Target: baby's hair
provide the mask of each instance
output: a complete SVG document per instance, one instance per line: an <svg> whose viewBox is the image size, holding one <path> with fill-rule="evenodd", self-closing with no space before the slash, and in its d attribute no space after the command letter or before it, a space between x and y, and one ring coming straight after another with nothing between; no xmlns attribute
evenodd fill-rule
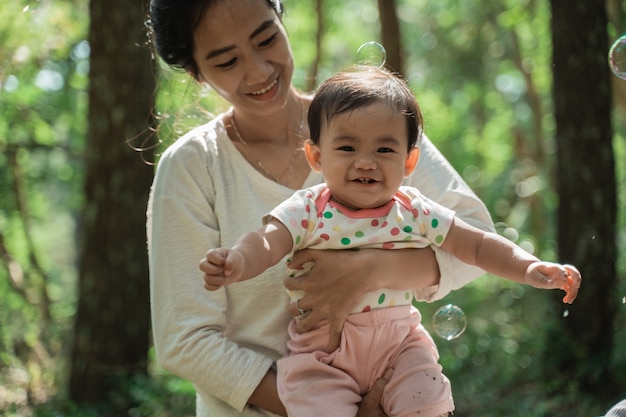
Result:
<svg viewBox="0 0 626 417"><path fill-rule="evenodd" d="M423 117L416 99L405 79L398 74L383 68L368 66L355 66L336 74L322 83L318 89L309 108L308 117L311 139L314 144L319 144L320 134L323 120L328 123L337 115L379 102L383 102L406 117L408 136L408 150L410 151L420 140L423 130Z"/></svg>

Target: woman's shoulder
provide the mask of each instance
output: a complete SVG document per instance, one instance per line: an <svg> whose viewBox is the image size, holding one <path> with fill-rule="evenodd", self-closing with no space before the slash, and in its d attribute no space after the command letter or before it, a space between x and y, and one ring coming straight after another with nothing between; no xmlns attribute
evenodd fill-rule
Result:
<svg viewBox="0 0 626 417"><path fill-rule="evenodd" d="M179 156L177 155L193 154L199 151L208 152L216 152L218 142L222 137L227 136L226 130L224 126L222 114L218 116L206 123L190 130L172 143L163 153L162 160Z"/></svg>

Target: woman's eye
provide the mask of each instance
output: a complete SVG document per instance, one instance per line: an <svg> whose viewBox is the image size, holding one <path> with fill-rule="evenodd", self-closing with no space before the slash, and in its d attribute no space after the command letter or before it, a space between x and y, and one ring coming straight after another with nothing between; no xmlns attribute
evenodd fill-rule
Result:
<svg viewBox="0 0 626 417"><path fill-rule="evenodd" d="M226 62L219 64L215 65L216 67L221 68L227 68L231 67L235 64L236 60L236 58L232 58L232 59Z"/></svg>
<svg viewBox="0 0 626 417"><path fill-rule="evenodd" d="M275 34L274 34L265 40L259 43L260 48L261 47L265 47L271 45L276 38L277 36L276 32Z"/></svg>

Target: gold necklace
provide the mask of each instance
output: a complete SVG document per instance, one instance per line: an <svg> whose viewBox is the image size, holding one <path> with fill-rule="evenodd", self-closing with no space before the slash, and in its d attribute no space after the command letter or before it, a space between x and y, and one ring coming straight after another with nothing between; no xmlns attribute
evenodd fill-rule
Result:
<svg viewBox="0 0 626 417"><path fill-rule="evenodd" d="M255 163L263 172L268 178L281 185L286 185L290 179L293 172L295 161L300 149L299 145L295 147L288 167L286 171L288 171L285 180L281 183L280 178L286 173L284 172L277 176L273 175L256 156L247 143L240 134L236 124L234 113L234 107L230 113L231 125L238 141L243 144L246 150ZM304 107L301 100L299 100L300 104L300 113L301 113L299 129L297 138L301 138L304 124Z"/></svg>

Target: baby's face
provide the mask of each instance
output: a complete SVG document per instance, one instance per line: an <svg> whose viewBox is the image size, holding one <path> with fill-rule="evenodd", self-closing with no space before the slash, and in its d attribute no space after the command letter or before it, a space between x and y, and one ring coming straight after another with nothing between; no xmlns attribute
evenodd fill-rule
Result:
<svg viewBox="0 0 626 417"><path fill-rule="evenodd" d="M380 102L334 116L330 122L323 124L319 140L320 168L334 199L351 208L358 209L379 207L390 201L410 171L407 167L408 147L408 135L405 117L384 103Z"/></svg>

